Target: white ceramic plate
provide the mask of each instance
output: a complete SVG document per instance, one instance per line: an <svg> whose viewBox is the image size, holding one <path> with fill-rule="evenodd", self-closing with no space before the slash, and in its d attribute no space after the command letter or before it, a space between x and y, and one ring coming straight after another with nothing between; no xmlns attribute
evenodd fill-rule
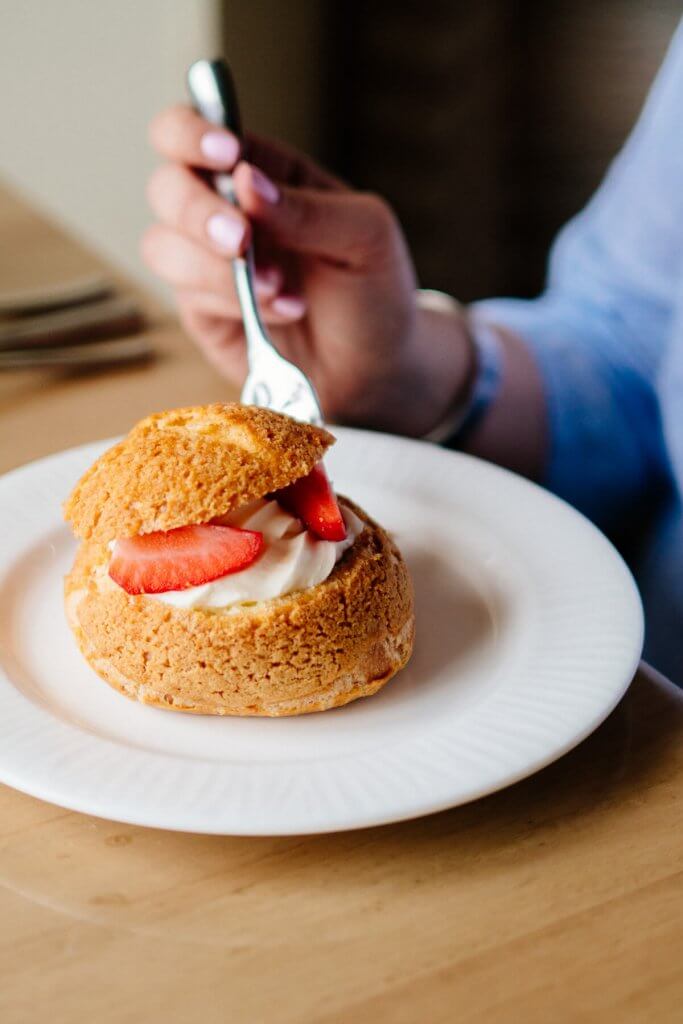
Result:
<svg viewBox="0 0 683 1024"><path fill-rule="evenodd" d="M96 443L40 460L0 478L0 781L44 800L106 818L162 828L224 834L299 834L355 828L413 817L469 801L514 782L556 759L593 731L620 699L638 666L643 630L641 605L630 574L608 541L575 511L533 485L488 464L423 443L359 431L342 430L328 461L337 489L353 497L394 534L410 566L416 588L417 641L412 663L378 695L326 713L277 720L198 717L144 707L114 692L84 664L63 618L62 581L77 546L61 520L60 503L82 472L109 443Z"/></svg>

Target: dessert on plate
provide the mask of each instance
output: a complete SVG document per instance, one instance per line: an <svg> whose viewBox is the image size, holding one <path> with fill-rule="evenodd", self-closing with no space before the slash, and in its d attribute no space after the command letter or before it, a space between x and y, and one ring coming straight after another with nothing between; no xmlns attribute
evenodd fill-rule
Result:
<svg viewBox="0 0 683 1024"><path fill-rule="evenodd" d="M103 679L131 698L167 709L206 714L279 716L326 710L375 693L405 665L412 651L414 628L412 586L403 558L388 534L350 499L335 495L321 462L334 437L327 431L268 410L233 403L166 411L144 419L120 442L104 453L82 477L65 503L64 511L82 545L64 585L67 617L84 657Z"/></svg>

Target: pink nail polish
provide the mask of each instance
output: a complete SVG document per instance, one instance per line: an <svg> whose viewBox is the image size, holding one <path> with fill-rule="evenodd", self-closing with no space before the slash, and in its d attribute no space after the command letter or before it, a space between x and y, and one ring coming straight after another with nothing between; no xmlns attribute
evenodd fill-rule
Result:
<svg viewBox="0 0 683 1024"><path fill-rule="evenodd" d="M251 168L251 182L254 189L264 200L270 204L275 204L279 201L280 193L276 185L264 174L259 169L252 165Z"/></svg>
<svg viewBox="0 0 683 1024"><path fill-rule="evenodd" d="M257 268L254 273L255 286L260 295L266 297L270 297L275 295L282 283L282 278L281 274L277 268Z"/></svg>
<svg viewBox="0 0 683 1024"><path fill-rule="evenodd" d="M200 149L205 157L215 163L229 167L233 166L239 156L239 143L235 137L225 132L219 131L209 131L203 135L200 141Z"/></svg>
<svg viewBox="0 0 683 1024"><path fill-rule="evenodd" d="M291 319L298 319L302 317L306 310L306 305L303 299L292 296L280 296L272 302L271 307L274 312L281 316Z"/></svg>
<svg viewBox="0 0 683 1024"><path fill-rule="evenodd" d="M244 237L245 227L241 221L226 214L216 213L207 222L205 231L219 249L227 254L232 255L236 254L239 250Z"/></svg>

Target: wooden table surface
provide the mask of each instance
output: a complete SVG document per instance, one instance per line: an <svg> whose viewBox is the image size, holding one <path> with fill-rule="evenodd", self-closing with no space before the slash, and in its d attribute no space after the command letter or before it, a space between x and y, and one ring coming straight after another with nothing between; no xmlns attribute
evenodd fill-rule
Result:
<svg viewBox="0 0 683 1024"><path fill-rule="evenodd" d="M184 1022L257 1024L416 1024L480 1022L671 1022L683 1019L683 699L677 689L643 669L610 719L580 747L531 779L477 803L410 823L329 836L264 839L202 837L127 826L71 813L0 786L0 1020L2 1024ZM24 372L0 375L0 470L76 443L121 432L150 409L223 398L227 389L198 358L168 315L149 302L159 359L151 365L97 375ZM0 291L63 280L104 265L10 193L0 191Z"/></svg>

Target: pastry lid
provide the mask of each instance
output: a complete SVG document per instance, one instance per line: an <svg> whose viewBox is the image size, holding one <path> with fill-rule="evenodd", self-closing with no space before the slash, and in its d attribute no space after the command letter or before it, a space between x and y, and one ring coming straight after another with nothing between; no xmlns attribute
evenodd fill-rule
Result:
<svg viewBox="0 0 683 1024"><path fill-rule="evenodd" d="M208 521L284 487L309 473L335 439L325 429L302 423L270 410L233 403L183 408L151 415L134 426L126 438L99 457L77 484L64 505L65 518L70 521L77 536L106 543L114 539Z"/></svg>

